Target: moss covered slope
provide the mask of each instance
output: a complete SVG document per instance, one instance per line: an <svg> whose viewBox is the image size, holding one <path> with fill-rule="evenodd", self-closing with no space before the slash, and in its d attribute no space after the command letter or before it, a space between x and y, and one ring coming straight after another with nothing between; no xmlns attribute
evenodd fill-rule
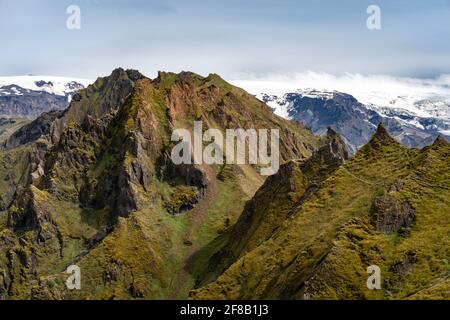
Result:
<svg viewBox="0 0 450 320"><path fill-rule="evenodd" d="M450 145L439 138L432 146L420 150L404 148L390 137L381 125L371 141L350 160L328 175L324 182L305 199L292 206L294 211L269 238L262 234L256 246L249 240L250 250L241 256L215 281L191 293L191 297L201 299L381 299L433 298L449 299L448 292L450 245ZM381 268L382 290L368 290L366 268L375 264ZM237 239L231 238L229 246ZM282 199L277 205L284 206ZM300 169L297 175L304 176Z"/></svg>

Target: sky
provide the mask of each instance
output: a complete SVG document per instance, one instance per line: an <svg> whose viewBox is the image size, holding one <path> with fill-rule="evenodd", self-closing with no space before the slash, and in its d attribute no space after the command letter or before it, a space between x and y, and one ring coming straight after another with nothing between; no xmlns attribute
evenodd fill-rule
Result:
<svg viewBox="0 0 450 320"><path fill-rule="evenodd" d="M92 78L110 74L115 67L138 69L147 76L154 77L158 70L178 72L186 69L201 74L217 73L230 80L236 79L265 78L269 75L284 75L308 72L321 72L337 76L346 74L385 75L396 77L435 78L450 72L450 0L268 0L126 0L0 0L0 77L31 74ZM377 4L381 10L381 30L369 30L366 25L368 5ZM71 5L78 5L81 11L81 30L70 30L66 27L67 9Z"/></svg>

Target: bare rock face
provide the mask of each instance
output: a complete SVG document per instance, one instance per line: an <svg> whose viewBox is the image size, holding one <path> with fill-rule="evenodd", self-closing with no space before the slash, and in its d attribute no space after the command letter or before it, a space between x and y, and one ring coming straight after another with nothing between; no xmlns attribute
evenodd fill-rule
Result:
<svg viewBox="0 0 450 320"><path fill-rule="evenodd" d="M395 263L390 269L393 272L402 276L408 273L411 269L418 259L415 253L409 251L404 254L404 255L401 259L401 260Z"/></svg>
<svg viewBox="0 0 450 320"><path fill-rule="evenodd" d="M47 203L40 198L39 194L35 192L38 189L31 187L23 193L13 205L8 212L8 226L17 231L22 231L33 230L36 236L35 241L38 243L43 243L52 238L57 234L57 229L53 220L52 219L52 214L55 210L51 204Z"/></svg>
<svg viewBox="0 0 450 320"><path fill-rule="evenodd" d="M374 199L371 209L371 219L372 223L378 231L387 234L393 232L401 231L405 228L409 227L414 221L415 217L415 209L407 202L398 200L395 196L397 192L401 190L402 182L399 181L391 187L390 192L386 192L381 196Z"/></svg>

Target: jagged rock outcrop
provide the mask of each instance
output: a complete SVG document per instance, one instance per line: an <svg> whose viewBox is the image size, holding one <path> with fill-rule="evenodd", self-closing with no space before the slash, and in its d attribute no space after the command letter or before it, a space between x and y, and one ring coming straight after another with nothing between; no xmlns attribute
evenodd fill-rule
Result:
<svg viewBox="0 0 450 320"><path fill-rule="evenodd" d="M374 199L373 204L370 211L372 215L371 220L376 229L379 231L387 234L394 231L400 231L408 227L413 223L415 216L415 209L406 201L397 200L396 195L401 189L403 183L400 179L394 186L392 186L389 192L385 191L383 195Z"/></svg>
<svg viewBox="0 0 450 320"><path fill-rule="evenodd" d="M35 233L35 239L36 243L44 243L58 233L56 224L52 219L52 214L56 214L56 210L51 203L46 202L45 195L41 194L38 189L34 187L31 187L24 191L12 206L8 212L8 226L15 232L24 232L31 231Z"/></svg>
<svg viewBox="0 0 450 320"><path fill-rule="evenodd" d="M378 148L389 145L390 144L398 144L398 142L390 136L385 127L382 123L380 123L377 128L376 132L372 138L367 144L374 148Z"/></svg>
<svg viewBox="0 0 450 320"><path fill-rule="evenodd" d="M52 123L59 117L64 113L61 111L52 111L54 112L43 113L36 119L30 123L22 127L14 133L5 141L1 147L5 149L11 149L16 148L21 145L36 141L40 137L44 135L49 133Z"/></svg>

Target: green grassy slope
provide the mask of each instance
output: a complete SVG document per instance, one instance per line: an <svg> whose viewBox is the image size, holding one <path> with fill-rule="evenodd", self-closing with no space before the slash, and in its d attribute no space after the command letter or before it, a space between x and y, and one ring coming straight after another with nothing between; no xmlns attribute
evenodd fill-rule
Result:
<svg viewBox="0 0 450 320"><path fill-rule="evenodd" d="M198 299L293 299L368 299L449 298L444 288L448 288L450 246L450 214L450 145L441 140L423 150L407 149L396 143L381 126L374 138L351 159L328 177L319 189L308 197L272 236L241 257L214 282L191 293L191 297ZM378 265L382 271L382 290L368 290L366 284L367 277L366 268L372 265Z"/></svg>

